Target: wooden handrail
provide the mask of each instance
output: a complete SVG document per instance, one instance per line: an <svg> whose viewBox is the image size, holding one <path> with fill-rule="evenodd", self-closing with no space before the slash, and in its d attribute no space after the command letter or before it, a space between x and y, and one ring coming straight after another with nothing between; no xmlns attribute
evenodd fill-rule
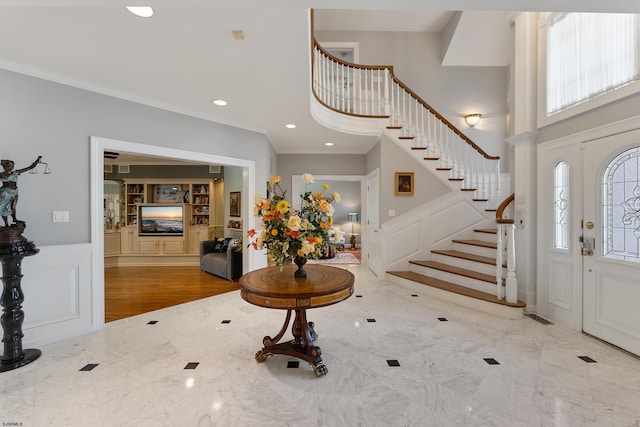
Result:
<svg viewBox="0 0 640 427"><path fill-rule="evenodd" d="M502 223L507 224L513 223L516 221L513 219L503 218L504 212L505 211L507 206L515 200L515 193L513 193L505 199L498 207L496 211L496 220L498 223Z"/></svg>
<svg viewBox="0 0 640 427"><path fill-rule="evenodd" d="M316 48L325 56L338 64L351 68L359 70L388 70L390 75L391 79L410 95L414 99L463 140L481 155L488 160L499 160L500 156L492 156L488 154L461 131L439 113L398 78L394 73L394 67L390 65L368 65L356 64L345 61L335 57L322 48L322 47L313 36L312 41L312 52ZM356 114L344 112L327 105L326 103L322 101L316 92L313 86L312 91L316 100L326 107L334 111L344 114L361 117L372 117L379 118L388 116L375 116ZM312 67L312 82L314 79L314 67Z"/></svg>

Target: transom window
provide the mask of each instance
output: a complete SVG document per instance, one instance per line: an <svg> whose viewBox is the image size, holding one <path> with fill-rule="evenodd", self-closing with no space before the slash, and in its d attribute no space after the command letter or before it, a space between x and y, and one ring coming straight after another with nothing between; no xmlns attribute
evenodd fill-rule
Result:
<svg viewBox="0 0 640 427"><path fill-rule="evenodd" d="M548 13L543 16L541 34L545 67L541 69L544 79L544 97L546 101L542 107L547 118L558 115L562 118L575 113L568 113L567 110L574 110L578 113L615 99L638 90L634 87L630 87L622 93L614 95L609 94L640 80L640 46L638 26L638 15L628 14L566 13ZM597 99L605 95L612 99Z"/></svg>
<svg viewBox="0 0 640 427"><path fill-rule="evenodd" d="M604 172L603 181L603 213L605 221L603 221L603 255L612 258L622 259L640 262L640 147L636 147L620 154L611 161Z"/></svg>

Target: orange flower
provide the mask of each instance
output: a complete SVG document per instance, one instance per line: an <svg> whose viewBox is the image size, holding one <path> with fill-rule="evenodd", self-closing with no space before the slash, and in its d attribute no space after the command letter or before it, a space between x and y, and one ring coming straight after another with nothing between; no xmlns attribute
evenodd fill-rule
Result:
<svg viewBox="0 0 640 427"><path fill-rule="evenodd" d="M271 231L271 235L273 236L277 236L278 234L278 230L276 229L272 229Z"/></svg>
<svg viewBox="0 0 640 427"><path fill-rule="evenodd" d="M252 228L253 229L251 229L247 231L247 235L250 239L251 238L257 234L256 230Z"/></svg>
<svg viewBox="0 0 640 427"><path fill-rule="evenodd" d="M319 201L319 205L320 209L324 212L327 212L329 209L330 205L325 199Z"/></svg>
<svg viewBox="0 0 640 427"><path fill-rule="evenodd" d="M283 234L291 237L294 239L298 239L300 235L300 231L296 230L289 230L283 233Z"/></svg>
<svg viewBox="0 0 640 427"><path fill-rule="evenodd" d="M281 181L281 177L276 175L277 176L272 177L270 181L270 185L272 186Z"/></svg>

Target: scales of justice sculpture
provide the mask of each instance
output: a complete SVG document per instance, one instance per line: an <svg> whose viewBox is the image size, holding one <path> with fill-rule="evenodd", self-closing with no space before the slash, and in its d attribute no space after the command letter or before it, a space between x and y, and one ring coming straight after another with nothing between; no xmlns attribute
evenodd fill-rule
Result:
<svg viewBox="0 0 640 427"><path fill-rule="evenodd" d="M34 255L39 252L34 243L22 235L27 223L16 218L16 208L18 200L18 190L17 183L19 175L27 171L36 173L35 168L40 163L45 165L45 174L50 173L48 165L41 161L41 155L30 165L21 169L14 169L14 162L10 160L1 160L0 164L4 170L0 173L0 212L4 225L0 227L0 259L2 266L2 273L3 291L0 299L2 310L0 321L3 331L2 341L4 349L0 365L0 372L8 371L29 364L40 357L41 351L37 349L22 349L22 343L23 334L22 329L24 314L22 307L24 296L21 287L21 264L24 257Z"/></svg>

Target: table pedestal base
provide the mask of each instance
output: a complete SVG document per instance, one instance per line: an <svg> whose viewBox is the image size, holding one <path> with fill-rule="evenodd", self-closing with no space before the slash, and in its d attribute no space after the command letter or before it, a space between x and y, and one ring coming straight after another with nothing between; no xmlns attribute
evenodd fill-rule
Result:
<svg viewBox="0 0 640 427"><path fill-rule="evenodd" d="M313 343L317 338L313 322L308 322L306 316L306 309L287 310L287 315L283 326L274 339L266 335L263 339L263 349L257 352L255 356L257 362L262 362L274 354L281 354L296 357L306 361L313 366L315 375L319 377L325 375L328 371L321 358L321 350L318 346L314 346ZM288 328L292 311L295 311L295 317L291 329L294 339L287 342L279 342Z"/></svg>

